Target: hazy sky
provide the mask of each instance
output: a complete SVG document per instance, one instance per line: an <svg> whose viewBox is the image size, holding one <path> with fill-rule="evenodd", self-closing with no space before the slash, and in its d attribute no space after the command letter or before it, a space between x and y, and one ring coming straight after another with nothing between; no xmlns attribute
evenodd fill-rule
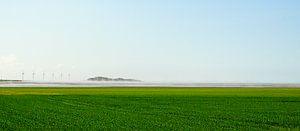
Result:
<svg viewBox="0 0 300 131"><path fill-rule="evenodd" d="M51 79L50 75L53 71L57 77L60 72L71 73L72 80L83 80L89 77L98 75L112 77L136 78L146 81L191 82L300 82L300 0L294 0L25 0L0 0L0 75L6 78L15 79L20 79L23 70L27 79L31 79L31 73L36 71L36 78L41 79L42 71L47 74L46 79Z"/></svg>

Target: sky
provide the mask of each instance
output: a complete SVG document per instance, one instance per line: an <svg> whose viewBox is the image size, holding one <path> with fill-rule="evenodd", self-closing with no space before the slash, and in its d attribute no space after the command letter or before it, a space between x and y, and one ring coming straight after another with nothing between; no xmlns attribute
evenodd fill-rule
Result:
<svg viewBox="0 0 300 131"><path fill-rule="evenodd" d="M151 82L263 82L286 83L300 83L300 0L187 0L25 0L0 0L0 79L21 79L21 72L25 72L25 79L32 80L32 72L36 73L35 80L42 80L42 72L46 73L46 80L52 80L50 74L54 73L56 81L62 72L66 80L66 74L71 73L71 80L84 80L90 77L99 76L133 78Z"/></svg>

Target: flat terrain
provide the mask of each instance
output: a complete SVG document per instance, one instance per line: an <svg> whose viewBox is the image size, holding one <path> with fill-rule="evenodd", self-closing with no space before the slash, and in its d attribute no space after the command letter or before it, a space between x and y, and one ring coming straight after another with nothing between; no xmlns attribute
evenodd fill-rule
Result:
<svg viewBox="0 0 300 131"><path fill-rule="evenodd" d="M24 129L33 129L37 128L44 129L67 129L100 130L104 129L117 130L145 130L198 130L202 129L217 130L283 130L287 129L296 130L300 130L300 88L181 88L137 87L121 87L81 88L77 87L69 88L33 88L23 87L21 88L0 88L0 130L7 129L13 130Z"/></svg>

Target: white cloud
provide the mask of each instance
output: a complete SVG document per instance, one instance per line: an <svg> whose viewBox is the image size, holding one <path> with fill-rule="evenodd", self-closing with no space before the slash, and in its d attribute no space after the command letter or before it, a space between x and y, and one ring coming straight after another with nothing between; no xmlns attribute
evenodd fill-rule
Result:
<svg viewBox="0 0 300 131"><path fill-rule="evenodd" d="M21 72L23 70L24 66L24 64L18 61L17 57L15 55L11 54L9 55L0 55L0 75L4 77L6 78L4 79L13 79L18 77L19 72Z"/></svg>
<svg viewBox="0 0 300 131"><path fill-rule="evenodd" d="M56 71L57 70L64 68L66 66L63 64L57 64L55 67Z"/></svg>
<svg viewBox="0 0 300 131"><path fill-rule="evenodd" d="M14 70L22 68L25 65L22 63L17 61L17 57L15 55L11 54L12 55L4 55L0 56L0 69L3 70Z"/></svg>
<svg viewBox="0 0 300 131"><path fill-rule="evenodd" d="M14 65L16 61L16 56L14 55L6 55L4 56L0 56L0 64L1 66L8 65Z"/></svg>

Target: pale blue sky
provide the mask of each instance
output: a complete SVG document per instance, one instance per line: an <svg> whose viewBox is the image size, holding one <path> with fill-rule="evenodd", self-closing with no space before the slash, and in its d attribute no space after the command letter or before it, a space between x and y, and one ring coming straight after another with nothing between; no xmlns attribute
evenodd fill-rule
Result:
<svg viewBox="0 0 300 131"><path fill-rule="evenodd" d="M31 72L37 72L37 79L41 78L42 72L46 72L49 80L52 72L59 74L60 72L72 74L72 80L82 80L92 76L124 77L140 79L146 81L181 82L300 82L300 0L294 0L156 0L25 0L0 0L0 75L13 79L19 79L22 71L26 72L26 79L31 79Z"/></svg>

